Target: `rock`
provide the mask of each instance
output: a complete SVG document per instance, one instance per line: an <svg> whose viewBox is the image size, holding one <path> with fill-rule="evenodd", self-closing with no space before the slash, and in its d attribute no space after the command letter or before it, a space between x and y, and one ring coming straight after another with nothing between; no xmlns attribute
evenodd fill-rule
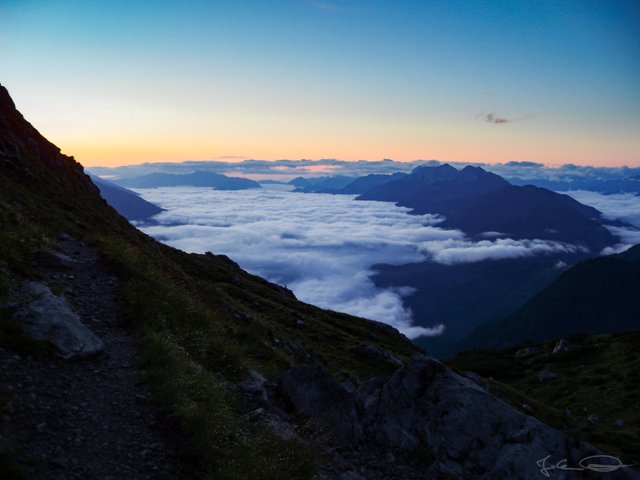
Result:
<svg viewBox="0 0 640 480"><path fill-rule="evenodd" d="M39 282L28 282L23 285L23 292L33 299L37 299L48 293L52 293L46 284Z"/></svg>
<svg viewBox="0 0 640 480"><path fill-rule="evenodd" d="M23 331L36 340L47 341L56 347L60 356L66 359L89 356L101 352L104 348L103 342L89 329L84 325L73 311L65 298L54 295L45 284L36 282L28 282L23 289L34 299L21 307L15 313L13 317L22 322Z"/></svg>
<svg viewBox="0 0 640 480"><path fill-rule="evenodd" d="M266 427L273 433L282 439L286 441L292 440L297 437L296 432L293 426L278 416L273 414L268 414L264 416L263 422Z"/></svg>
<svg viewBox="0 0 640 480"><path fill-rule="evenodd" d="M246 378L240 385L240 389L244 392L249 393L254 393L262 390L267 382L266 378L259 373L253 370L248 370Z"/></svg>
<svg viewBox="0 0 640 480"><path fill-rule="evenodd" d="M62 232L60 233L59 233L57 237L58 241L73 241L74 239L69 234Z"/></svg>
<svg viewBox="0 0 640 480"><path fill-rule="evenodd" d="M284 340L283 343L284 347L288 349L295 357L304 362L309 362L311 359L311 355L300 345L290 340ZM278 343L277 338L275 343Z"/></svg>
<svg viewBox="0 0 640 480"><path fill-rule="evenodd" d="M70 257L62 253L56 252L42 252L37 256L36 261L40 264L44 266L56 269L68 269L73 267L76 262Z"/></svg>
<svg viewBox="0 0 640 480"><path fill-rule="evenodd" d="M404 364L402 360L396 356L385 350L377 346L370 344L363 344L355 347L354 351L360 355L364 357L369 358L373 360L381 361L391 363L397 366L401 366Z"/></svg>
<svg viewBox="0 0 640 480"><path fill-rule="evenodd" d="M311 417L317 417L323 420L325 424L329 426L331 430L336 431L344 436L346 440L357 438L359 434L356 427L356 408L354 396L339 384L325 367L319 366L315 367L298 367L291 369L281 376L278 385L278 392L286 401L295 413Z"/></svg>
<svg viewBox="0 0 640 480"><path fill-rule="evenodd" d="M563 352L568 350L568 342L564 339L560 339L555 345L552 353L558 353Z"/></svg>
<svg viewBox="0 0 640 480"><path fill-rule="evenodd" d="M477 384L480 387L486 390L487 390L489 386L488 381L483 378L478 374L475 372L469 371L467 371L463 372L464 377L465 377Z"/></svg>
<svg viewBox="0 0 640 480"><path fill-rule="evenodd" d="M249 370L244 381L239 385L239 389L246 394L255 402L262 406L266 406L270 404L267 388L267 380L259 373L253 370Z"/></svg>
<svg viewBox="0 0 640 480"><path fill-rule="evenodd" d="M367 381L353 394L343 389L323 367L297 367L285 373L279 382L279 391L290 402L292 412L312 417L326 428L335 429L336 424L348 426L350 447L360 450L349 456L351 467L342 470L342 478L367 468L366 478L537 478L542 474L536 462L545 458L554 463L564 458L573 460L603 453L594 447L578 440L570 439L564 434L513 408L481 388L474 382L454 372L437 360L417 354L409 363L400 368L386 381L374 378ZM403 471L392 477L383 474L390 459L386 452L392 452L396 459L401 458ZM627 472L619 471L620 478L629 478ZM421 459L414 458L419 450Z"/></svg>
<svg viewBox="0 0 640 480"><path fill-rule="evenodd" d="M515 353L515 357L527 357L537 355L543 352L543 349L540 347L525 347L520 349Z"/></svg>
<svg viewBox="0 0 640 480"><path fill-rule="evenodd" d="M349 471L342 473L340 477L340 480L366 480L365 478L358 474L352 471Z"/></svg>
<svg viewBox="0 0 640 480"><path fill-rule="evenodd" d="M560 377L560 374L557 373L552 371L548 370L545 369L537 374L537 379L541 382L553 379Z"/></svg>

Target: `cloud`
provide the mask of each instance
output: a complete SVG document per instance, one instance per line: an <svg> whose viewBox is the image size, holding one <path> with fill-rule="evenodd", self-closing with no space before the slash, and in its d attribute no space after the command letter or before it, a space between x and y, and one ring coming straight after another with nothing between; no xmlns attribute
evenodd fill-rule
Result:
<svg viewBox="0 0 640 480"><path fill-rule="evenodd" d="M511 123L517 121L524 120L532 117L531 115L515 118L510 119L505 117L500 116L495 113L487 113L478 115L486 122L494 124L506 124Z"/></svg>
<svg viewBox="0 0 640 480"><path fill-rule="evenodd" d="M605 218L612 220L622 220L640 228L640 196L630 193L623 193L606 195L601 193L583 190L576 190L572 191L561 192L572 197L582 203L593 207L600 211Z"/></svg>
<svg viewBox="0 0 640 480"><path fill-rule="evenodd" d="M358 176L372 174L389 174L399 172L409 172L417 166L436 166L445 163L435 160L418 160L411 162L400 162L389 159L370 161L343 161L335 159L267 160L248 159L240 161L222 161L218 160L188 161L177 163L160 162L116 167L92 167L87 169L93 174L114 179L121 179L156 172L161 172L178 174L191 173L196 170L241 176L260 176L260 180L269 178L286 180L299 176L320 176L330 174L335 175ZM508 180L513 179L521 180L576 182L618 180L640 175L640 167L602 167L566 165L550 168L535 162L525 161L512 161L505 163L490 164L474 162L446 162L457 168L462 168L468 165L479 166L504 177ZM575 187L556 187L564 190L579 188Z"/></svg>
<svg viewBox="0 0 640 480"><path fill-rule="evenodd" d="M598 209L603 215L605 219L623 221L631 225L631 227L627 226L613 225L607 227L611 233L617 237L621 241L618 244L606 247L601 253L603 255L608 255L622 252L634 245L640 244L640 196L630 193L624 193L607 195L596 192L581 190L562 192L572 197L580 202Z"/></svg>
<svg viewBox="0 0 640 480"><path fill-rule="evenodd" d="M431 240L422 243L419 248L429 255L432 260L438 263L449 265L465 263L474 263L479 261L526 257L539 255L565 253L569 254L587 250L582 247L555 241L532 239L516 240L508 238L501 238L494 240L485 240L474 242L464 239Z"/></svg>
<svg viewBox="0 0 640 480"><path fill-rule="evenodd" d="M397 328L410 338L440 335L445 329L444 325L423 326L414 324L412 312L404 306L404 299L415 292L409 287L378 288L372 280L376 264L400 265L431 260L445 265L552 254L577 252L579 247L558 242L542 240L512 240L497 232L487 232L490 238L476 242L470 240L460 230L448 230L437 227L444 219L437 215L410 215L408 209L389 202L359 201L348 195L304 194L266 188L230 192L190 186L152 189L135 189L146 199L167 209L153 218L157 223L139 226L142 230L163 242L188 252L213 252L229 256L247 270L291 289L300 300L322 307L384 322Z"/></svg>
<svg viewBox="0 0 640 480"><path fill-rule="evenodd" d="M504 124L512 122L513 121L503 117L501 117L496 114L492 113L488 113L483 116L484 120L489 123L500 124Z"/></svg>
<svg viewBox="0 0 640 480"><path fill-rule="evenodd" d="M408 215L409 210L387 202L356 202L352 196L295 193L265 189L258 189L230 192L188 187L137 190L146 199L160 205L168 210L153 218L159 223L140 227L143 231L168 244L189 252L212 252L228 255L249 271L292 289L300 300L323 307L385 322L394 326L411 338L440 335L444 328L443 324L426 327L414 325L411 311L403 306L403 298L414 292L409 287L378 288L371 279L374 265L381 263L402 264L423 261L426 257L416 246L426 241L465 237L461 231L437 228L443 218L432 215Z"/></svg>

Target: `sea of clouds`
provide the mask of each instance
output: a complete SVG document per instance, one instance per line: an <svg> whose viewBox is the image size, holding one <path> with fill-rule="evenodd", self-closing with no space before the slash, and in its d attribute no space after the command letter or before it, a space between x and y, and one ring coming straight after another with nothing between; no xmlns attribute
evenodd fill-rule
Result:
<svg viewBox="0 0 640 480"><path fill-rule="evenodd" d="M583 204L591 206L600 211L605 219L614 220L619 220L631 225L631 227L619 226L611 226L607 227L611 233L619 238L620 243L604 249L602 253L607 254L618 253L623 251L634 245L640 244L640 196L632 193L623 193L606 195L601 193L583 190L574 190L572 191L562 192L572 197Z"/></svg>
<svg viewBox="0 0 640 480"><path fill-rule="evenodd" d="M414 292L410 287L378 288L371 279L375 265L383 263L397 265L430 260L445 264L471 262L575 251L575 246L544 240L515 240L507 238L488 238L477 242L467 239L462 231L438 228L442 218L434 215L410 215L408 209L386 202L356 201L354 196L298 193L267 188L238 191L218 191L208 188L173 187L135 190L145 198L167 210L154 218L155 224L138 226L145 232L163 242L185 251L202 253L206 251L227 255L247 270L289 288L303 301L327 308L385 322L394 326L411 338L440 335L444 329L443 325L420 326L414 325L411 311L403 306L403 298Z"/></svg>

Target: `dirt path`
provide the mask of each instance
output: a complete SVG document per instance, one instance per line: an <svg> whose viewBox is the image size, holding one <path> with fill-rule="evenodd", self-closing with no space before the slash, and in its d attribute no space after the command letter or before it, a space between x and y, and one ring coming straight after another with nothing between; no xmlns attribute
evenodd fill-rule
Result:
<svg viewBox="0 0 640 480"><path fill-rule="evenodd" d="M148 403L149 391L140 382L141 354L135 340L122 321L122 306L119 296L120 282L100 260L95 250L75 240L63 237L59 244L61 251L73 259L74 263L66 269L44 268L45 281L54 289L64 288L66 296L81 319L105 344L105 355L78 361L66 361L58 358L48 359L25 358L0 348L0 385L10 392L11 404L2 421L4 442L19 446L18 459L33 479L60 480L176 479L185 477L167 439L170 434L156 407Z"/></svg>

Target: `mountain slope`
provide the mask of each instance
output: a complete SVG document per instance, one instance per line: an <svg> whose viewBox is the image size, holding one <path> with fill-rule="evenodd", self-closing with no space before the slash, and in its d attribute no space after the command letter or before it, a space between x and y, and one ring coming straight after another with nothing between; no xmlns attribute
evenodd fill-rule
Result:
<svg viewBox="0 0 640 480"><path fill-rule="evenodd" d="M403 173L395 173L390 175L376 174L372 174L357 178L339 191L338 193L345 194L363 194L368 191L392 181L399 180L407 175Z"/></svg>
<svg viewBox="0 0 640 480"><path fill-rule="evenodd" d="M640 396L640 355L637 350L640 343L640 330L595 336L577 335L543 344L532 344L501 350L476 350L461 352L446 363L460 372L471 371L489 380L482 381L491 391L521 410L524 404L539 418L552 425L579 433L589 440L600 445L610 453L625 456L637 463L640 457L640 411L637 407L637 400ZM559 343L566 345L558 349L554 352ZM543 377L541 372L552 372Z"/></svg>
<svg viewBox="0 0 640 480"><path fill-rule="evenodd" d="M301 177L298 177L288 183L297 186L296 192L313 193L337 193L346 186L354 181L355 177L339 175L334 176L314 177L306 179Z"/></svg>
<svg viewBox="0 0 640 480"><path fill-rule="evenodd" d="M460 348L485 347L506 347L527 340L532 340L538 342L578 333L598 334L633 329L640 329L640 299L637 294L640 283L640 245L637 245L620 254L587 260L572 267L556 280L537 294L516 311L504 320L479 327L469 334L462 344Z"/></svg>
<svg viewBox="0 0 640 480"><path fill-rule="evenodd" d="M136 193L107 181L92 176L91 180L98 188L102 197L121 215L130 221L146 221L151 217L163 211L163 209L154 204L143 199Z"/></svg>
<svg viewBox="0 0 640 480"><path fill-rule="evenodd" d="M533 186L513 186L497 175L476 167L468 166L459 171L447 164L436 167L417 167L410 175L374 188L358 197L362 200L373 200L392 201L412 209L419 214L429 213L445 215L444 227L460 229L469 235L477 235L486 232L498 232L511 238L535 238L580 243L596 252L616 242L614 238L601 224L601 215L596 209L581 204L570 197Z"/></svg>
<svg viewBox="0 0 640 480"><path fill-rule="evenodd" d="M136 177L127 178L119 180L114 180L114 182L124 187L137 188L150 188L178 186L212 187L221 190L241 190L251 188L261 188L259 183L246 178L230 177L224 175L206 171L196 171L189 174L152 173Z"/></svg>

